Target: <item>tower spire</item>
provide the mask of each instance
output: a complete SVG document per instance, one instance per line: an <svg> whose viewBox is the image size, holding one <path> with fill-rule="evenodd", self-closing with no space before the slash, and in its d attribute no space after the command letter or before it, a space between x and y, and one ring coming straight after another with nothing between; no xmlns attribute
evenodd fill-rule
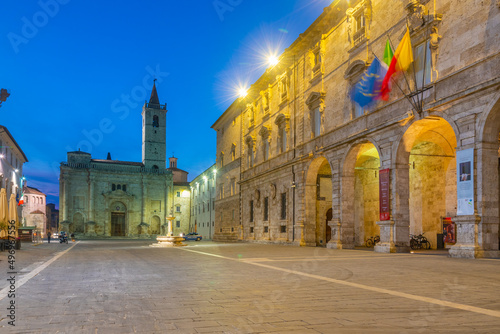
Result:
<svg viewBox="0 0 500 334"><path fill-rule="evenodd" d="M160 104L156 88L155 83L157 79L155 77L152 90L149 103L158 105Z"/></svg>

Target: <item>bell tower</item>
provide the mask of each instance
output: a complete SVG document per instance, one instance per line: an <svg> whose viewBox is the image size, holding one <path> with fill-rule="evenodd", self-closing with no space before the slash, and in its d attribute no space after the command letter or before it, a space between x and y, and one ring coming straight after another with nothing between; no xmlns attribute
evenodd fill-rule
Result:
<svg viewBox="0 0 500 334"><path fill-rule="evenodd" d="M155 78L149 103L146 101L142 110L142 162L147 169L165 169L166 165L166 117L167 111L166 104L162 105L160 104L155 84L156 80Z"/></svg>

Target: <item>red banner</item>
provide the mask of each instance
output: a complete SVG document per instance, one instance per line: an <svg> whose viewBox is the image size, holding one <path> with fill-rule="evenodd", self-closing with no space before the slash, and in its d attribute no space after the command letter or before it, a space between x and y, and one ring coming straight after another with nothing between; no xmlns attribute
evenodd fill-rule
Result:
<svg viewBox="0 0 500 334"><path fill-rule="evenodd" d="M385 221L390 220L390 169L379 170L379 192L380 214L380 220Z"/></svg>

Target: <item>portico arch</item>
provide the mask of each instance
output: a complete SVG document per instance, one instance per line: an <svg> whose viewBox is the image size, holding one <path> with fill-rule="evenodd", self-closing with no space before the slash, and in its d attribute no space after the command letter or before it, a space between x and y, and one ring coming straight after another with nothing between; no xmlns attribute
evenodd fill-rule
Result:
<svg viewBox="0 0 500 334"><path fill-rule="evenodd" d="M380 154L376 145L368 139L364 139L353 144L348 151L343 161L342 168L341 193L342 197L341 212L342 248L352 248L355 246L363 246L367 238L380 234L380 228L376 223L379 219L379 180Z"/></svg>
<svg viewBox="0 0 500 334"><path fill-rule="evenodd" d="M332 208L332 179L331 166L325 157L318 157L311 162L307 171L305 190L305 207L304 238L307 245L313 245L326 247L327 241L327 228L329 228L326 222L328 210Z"/></svg>
<svg viewBox="0 0 500 334"><path fill-rule="evenodd" d="M418 234L423 233L431 243L431 247L435 249L437 245L437 235L442 233L441 217L452 217L456 215L457 192L456 187L456 154L457 138L456 131L448 121L441 117L430 116L413 123L407 128L397 146L396 161L393 167L392 180L393 202L393 215L398 227L398 235L397 246L407 248L409 244L409 234Z"/></svg>

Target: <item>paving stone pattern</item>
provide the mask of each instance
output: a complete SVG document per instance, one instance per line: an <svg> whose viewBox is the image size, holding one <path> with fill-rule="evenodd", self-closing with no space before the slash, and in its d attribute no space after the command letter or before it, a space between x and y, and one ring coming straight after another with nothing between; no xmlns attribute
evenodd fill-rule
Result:
<svg viewBox="0 0 500 334"><path fill-rule="evenodd" d="M383 254L360 250L334 250L321 248L252 244L219 244L207 242L190 242L188 247L161 249L147 247L152 241L81 241L72 249L16 290L16 327L9 326L6 314L9 298L0 299L0 333L452 333L497 333L500 325L500 260L476 260L454 259L439 255L411 254ZM71 245L44 244L39 246L27 245L17 253L19 269L24 268L18 279ZM6 252L0 254L0 289L7 286ZM451 307L425 301L421 297L450 302ZM477 307L476 311L460 309L462 305Z"/></svg>

